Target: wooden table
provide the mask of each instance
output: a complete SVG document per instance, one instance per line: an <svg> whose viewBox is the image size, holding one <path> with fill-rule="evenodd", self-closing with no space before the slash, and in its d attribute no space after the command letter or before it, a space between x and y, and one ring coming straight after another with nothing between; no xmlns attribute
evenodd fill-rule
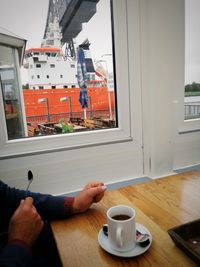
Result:
<svg viewBox="0 0 200 267"><path fill-rule="evenodd" d="M193 261L178 248L177 248L166 231L170 228L200 218L200 172L196 171L192 171L154 180L148 182L126 187L116 190L107 190L103 199L100 203L94 205L86 213L73 216L69 219L52 222L52 227L63 267L74 267L78 266L83 267L125 266L152 267L184 267L197 266ZM107 253L99 246L97 238L103 223L106 223L106 213L107 209L114 205L123 204L131 206L137 211L137 222L144 225L151 232L153 239L152 245L147 252L140 256L131 258L120 258Z"/></svg>

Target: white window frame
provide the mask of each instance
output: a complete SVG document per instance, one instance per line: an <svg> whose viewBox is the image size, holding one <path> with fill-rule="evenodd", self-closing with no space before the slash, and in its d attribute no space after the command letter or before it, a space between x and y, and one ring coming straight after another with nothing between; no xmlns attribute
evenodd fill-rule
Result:
<svg viewBox="0 0 200 267"><path fill-rule="evenodd" d="M133 139L131 128L130 93L129 68L128 51L128 42L127 9L127 4L131 5L131 1L114 0L113 2L114 24L114 35L116 66L116 84L118 89L116 91L117 96L118 118L118 128L88 132L73 133L65 135L60 135L31 138L26 138L15 140L8 140L7 135L6 124L2 97L2 93L0 96L0 119L2 127L2 130L0 138L0 159L11 158L21 156L38 154L52 152L98 145L132 141Z"/></svg>
<svg viewBox="0 0 200 267"><path fill-rule="evenodd" d="M179 93L179 96L180 102L183 105L180 105L178 112L178 126L179 124L178 130L179 134L187 134L187 133L200 131L200 118L185 120L184 111L184 99L185 89L184 91L185 86L185 82L182 84L183 91ZM181 71L182 71L182 80L185 81L185 49L185 45L184 45L182 47L182 53L184 60L182 66L183 67ZM183 36L182 34L183 41L183 45L185 42L185 10L184 8L184 13L183 30ZM175 104L179 104L179 103L175 103ZM185 4L184 5L185 7ZM180 48L181 50L181 47Z"/></svg>

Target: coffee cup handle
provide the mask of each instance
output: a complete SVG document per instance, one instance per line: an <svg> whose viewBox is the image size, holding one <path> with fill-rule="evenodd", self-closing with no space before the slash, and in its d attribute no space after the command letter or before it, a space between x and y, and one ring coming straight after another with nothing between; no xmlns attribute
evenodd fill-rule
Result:
<svg viewBox="0 0 200 267"><path fill-rule="evenodd" d="M122 228L120 227L118 227L116 233L117 246L120 248L123 246L122 233Z"/></svg>

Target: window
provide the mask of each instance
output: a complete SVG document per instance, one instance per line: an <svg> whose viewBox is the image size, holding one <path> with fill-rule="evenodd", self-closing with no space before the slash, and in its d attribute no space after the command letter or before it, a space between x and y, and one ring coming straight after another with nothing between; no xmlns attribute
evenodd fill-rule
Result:
<svg viewBox="0 0 200 267"><path fill-rule="evenodd" d="M54 77L60 77L64 82L71 83L71 88L77 88L77 91L61 91L59 97L55 91L54 96L51 91L45 91L45 98L48 98L48 110L41 106L38 99L35 104L33 109L31 104L38 97L37 92L33 92L27 97L28 93L24 91L24 101L27 120L30 126L32 122L35 128L35 135L46 135L66 133L64 130L65 124L72 128L69 133L76 132L77 127L80 132L81 126L83 131L87 131L113 128L117 127L117 113L114 80L115 80L114 71L114 62L113 58L114 52L112 36L111 0L102 0L97 4L94 2L90 2L87 10L84 6L76 7L72 15L77 16L77 23L81 25L85 19L83 30L80 34L76 33L76 27L74 27L74 33L69 29L63 25L63 36L71 36L71 40L63 38L63 40L71 51L67 61L65 57L60 56L56 63L59 69L66 69L67 73L66 78L61 74L57 74L55 69L51 75L47 74L43 77L47 79L41 79L43 73L45 74L47 62L51 68L55 68L54 58L58 52L51 51L60 49L49 46L49 51L44 52L50 57L43 62L34 64L36 68L42 68L42 73L36 75L37 79L41 80L38 89L48 89L48 83L50 89L63 88L59 84L60 80ZM106 27L107 31L98 31L98 35L93 25L98 26L101 20L98 11L101 12L106 9L106 19L104 23ZM45 38L53 37L57 26L59 34L60 29L56 18L53 26L51 21L48 27L48 33ZM37 124L46 123L55 123L55 127L53 124L50 126L56 130L52 131L40 131ZM99 48L99 35L103 41L105 33L107 37L107 42ZM26 65L29 66L31 61L31 54L30 52L25 57L27 61ZM82 123L76 127L76 121L72 118L78 116ZM79 18L79 12L85 12L85 18ZM76 58L74 58L73 53L74 46L76 46ZM71 102L59 100L64 98L71 99ZM63 121L59 130L57 126L62 119ZM42 54L37 51L32 55L38 55ZM90 123L84 122L89 119ZM80 95L76 93L79 89ZM69 43L73 41L73 46ZM32 80L35 77L31 75ZM97 12L93 11L97 8ZM110 84L114 85L111 88ZM74 35L76 39L74 42ZM93 47L92 51L90 47ZM56 12L54 15L57 16Z"/></svg>
<svg viewBox="0 0 200 267"><path fill-rule="evenodd" d="M76 44L83 53L85 58L85 64L89 62L88 67L87 84L90 89L88 92L84 90L84 84L80 85L82 89L82 95L85 99L80 105L79 100L79 95L80 88L77 88L76 70L77 68L76 64L74 79L72 86L74 88L73 93L75 97L71 97L69 88L63 88L65 95L58 98L51 95L51 91L44 90L45 95L40 97L46 101L37 101L34 106L33 113L29 113L27 103L28 96L34 93L38 93L38 90L27 90L23 92L24 98L26 120L30 125L32 117L39 117L34 112L40 112L40 116L43 124L47 124L53 122L60 125L56 136L55 137L55 125L47 125L46 132L41 132L37 127L35 130L38 138L29 137L26 132L21 144L15 143L19 150L34 151L46 149L49 145L49 150L61 147L85 146L91 142L94 144L108 142L117 142L121 140L131 140L129 115L129 101L128 62L126 49L127 45L126 2L105 0L101 0L97 5L97 11L83 26L83 30L80 34L76 36ZM103 22L106 26L107 32L105 32L105 27L101 27L104 31L96 31L99 24L102 26L102 15L106 13L106 18ZM120 59L116 69L116 76L115 69L114 55ZM108 77L112 77L112 81L109 82L115 86L109 86L107 83ZM51 132L52 138L56 138L54 142L50 142L49 132ZM65 125L70 125L70 132L65 131ZM67 133L66 137L68 141L64 142L63 133ZM115 36L113 23L118 30ZM123 34L124 38L118 37L118 33ZM50 67L55 67L55 63L50 63ZM27 143L27 146L22 146L23 141ZM112 17L121 19L112 21ZM101 42L106 36L107 42ZM56 107L60 108L59 113L57 113ZM99 51L99 42L102 48ZM55 103L50 102L52 97ZM49 127L54 129L48 132ZM95 2L89 2L93 6ZM112 5L116 7L112 11ZM114 38L117 40L114 46ZM91 12L87 14L91 17ZM37 75L38 80L41 75ZM87 102L87 107L83 105ZM31 139L29 144L27 139ZM69 62L74 60L72 57ZM98 98L95 94L98 93ZM118 99L118 104L115 100ZM124 11L121 10L120 5Z"/></svg>
<svg viewBox="0 0 200 267"><path fill-rule="evenodd" d="M199 37L200 29L200 19L198 10L200 9L200 4L199 0L185 0L185 91L184 106L184 110L185 120L200 118L200 74L199 76L200 68L200 41Z"/></svg>
<svg viewBox="0 0 200 267"><path fill-rule="evenodd" d="M24 119L22 115L22 109L20 95L19 84L17 72L17 64L16 49L2 45L0 43L0 86L2 94L3 99L5 116L7 129L7 136L9 140L16 139L20 138L25 136Z"/></svg>

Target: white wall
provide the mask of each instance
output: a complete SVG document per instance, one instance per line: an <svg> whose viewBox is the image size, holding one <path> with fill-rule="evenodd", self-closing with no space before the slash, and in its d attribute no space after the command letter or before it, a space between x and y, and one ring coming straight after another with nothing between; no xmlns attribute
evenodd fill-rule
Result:
<svg viewBox="0 0 200 267"><path fill-rule="evenodd" d="M184 0L150 0L141 0L141 43L142 51L141 55L142 67L142 87L144 138L146 172L152 177L157 177L169 174L175 169L194 164L200 163L200 131L188 133L183 131L198 129L200 130L200 120L196 120L192 122L184 122Z"/></svg>
<svg viewBox="0 0 200 267"><path fill-rule="evenodd" d="M137 146L134 147L130 142L118 144L117 146L111 145L92 147L85 149L83 153L79 150L74 150L63 152L45 154L38 156L34 156L22 157L17 159L1 160L0 167L1 179L11 185L16 187L25 188L27 184L27 170L32 169L34 176L34 180L31 186L31 190L42 192L56 193L57 194L75 190L81 187L88 182L96 180L107 183L124 179L130 179L134 177L140 177L142 174L142 155L137 148Z"/></svg>

